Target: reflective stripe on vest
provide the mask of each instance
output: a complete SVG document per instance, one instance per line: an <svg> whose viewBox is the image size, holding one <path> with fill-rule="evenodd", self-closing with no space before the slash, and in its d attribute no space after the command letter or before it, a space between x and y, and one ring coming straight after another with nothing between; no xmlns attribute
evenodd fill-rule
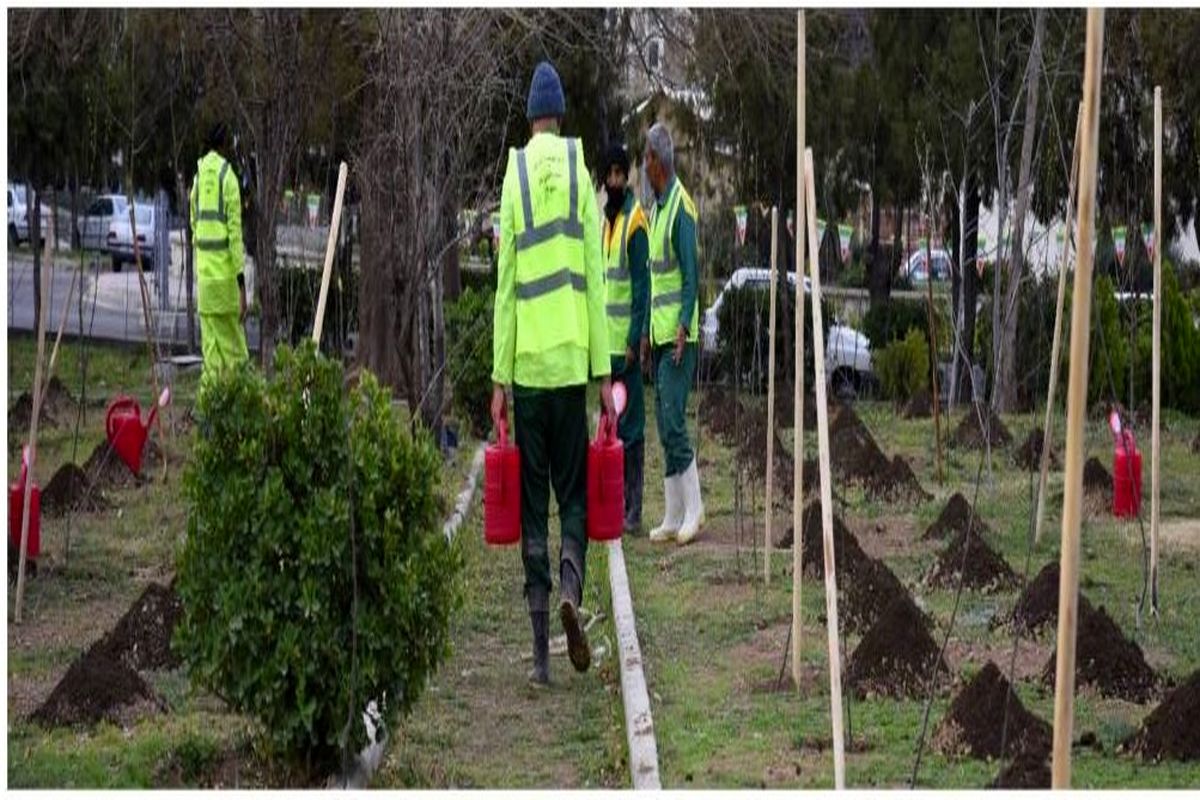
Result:
<svg viewBox="0 0 1200 800"><path fill-rule="evenodd" d="M238 312L239 292L236 280L236 258L229 252L230 240L227 215L224 203L224 183L229 177L230 163L213 152L199 162L192 198L195 221L193 237L197 283L199 291L198 311L203 314L229 314Z"/></svg>
<svg viewBox="0 0 1200 800"><path fill-rule="evenodd" d="M683 275L674 255L672 244L672 233L685 193L681 183L676 178L672 193L661 207L656 205L650 236L650 274L651 281L650 324L652 344L657 345L673 342L680 322L679 318L682 308ZM688 341L698 341L698 299L688 325Z"/></svg>
<svg viewBox="0 0 1200 800"><path fill-rule="evenodd" d="M514 230L515 250L515 298L517 302L517 355L546 352L568 343L586 349L588 345L584 231L580 215L580 176L587 173L580 169L577 140L551 136L549 140L538 138L531 144L535 160L531 161L527 149L515 150L515 164L520 206ZM562 160L564 144L567 164L564 172ZM535 211L542 222L535 225ZM569 185L562 187L564 178Z"/></svg>
<svg viewBox="0 0 1200 800"><path fill-rule="evenodd" d="M224 226L227 222L227 217L224 205L224 183L229 167L228 161L223 161L218 174L218 186L217 205L216 209L197 209L196 216L197 222L216 222ZM211 237L201 237L197 234L196 243L197 249L205 251L216 251L227 249L229 245L229 240L227 235L221 238ZM197 192L197 204L199 199Z"/></svg>

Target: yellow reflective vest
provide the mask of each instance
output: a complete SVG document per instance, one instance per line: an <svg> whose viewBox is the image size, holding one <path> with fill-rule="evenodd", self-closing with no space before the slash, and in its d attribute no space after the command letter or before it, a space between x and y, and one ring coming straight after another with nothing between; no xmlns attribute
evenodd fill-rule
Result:
<svg viewBox="0 0 1200 800"><path fill-rule="evenodd" d="M662 207L656 207L651 224L649 262L651 287L650 298L650 343L655 346L673 343L679 326L682 307L683 273L674 253L672 233L681 204L685 204L695 219L695 205L676 176L671 191ZM698 318L699 300L698 296L688 328L688 341L698 341Z"/></svg>
<svg viewBox="0 0 1200 800"><path fill-rule="evenodd" d="M493 382L538 388L555 388L586 383L590 372L593 377L609 375L603 268L598 211L580 141L545 132L535 135L524 149L510 150L501 201L501 227L494 323Z"/></svg>
<svg viewBox="0 0 1200 800"><path fill-rule="evenodd" d="M629 332L631 324L633 293L628 251L630 240L639 229L646 230L647 224L644 213L639 202L635 198L629 215L622 211L611 223L604 219L603 241L606 272L606 308L610 354L623 355L628 347Z"/></svg>
<svg viewBox="0 0 1200 800"><path fill-rule="evenodd" d="M197 311L202 314L237 314L239 310L239 290L236 277L243 272L244 264L240 191L236 175L227 160L211 150L199 161L190 199L190 213L198 290Z"/></svg>

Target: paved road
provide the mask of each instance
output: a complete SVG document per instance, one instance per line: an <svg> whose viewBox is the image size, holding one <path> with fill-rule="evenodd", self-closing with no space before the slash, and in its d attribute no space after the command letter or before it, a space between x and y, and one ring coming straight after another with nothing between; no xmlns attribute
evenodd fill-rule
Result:
<svg viewBox="0 0 1200 800"><path fill-rule="evenodd" d="M145 340L144 316L136 269L127 269L119 273L110 272L108 259L98 258L88 270L84 284L84 316L82 330L89 338L126 342L141 342ZM34 331L32 261L30 257L10 254L7 272L8 294L7 310L9 330ZM51 315L47 321L48 336L56 331L74 276L78 274L78 260L69 267L63 262L52 271L47 304ZM157 338L164 345L183 347L187 344L186 310L170 309L165 311L156 307L154 313ZM72 298L65 329L65 335L79 336L78 295ZM258 326L252 321L247 325L248 344L253 351L258 349ZM147 278L152 303L156 302L154 276L150 273Z"/></svg>

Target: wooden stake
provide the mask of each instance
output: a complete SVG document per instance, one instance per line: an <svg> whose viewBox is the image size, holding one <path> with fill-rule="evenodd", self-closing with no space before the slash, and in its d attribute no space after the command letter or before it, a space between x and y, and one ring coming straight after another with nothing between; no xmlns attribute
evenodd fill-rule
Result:
<svg viewBox="0 0 1200 800"><path fill-rule="evenodd" d="M331 270L337 239L345 189L348 172L348 167L345 162L341 162L339 169L337 185L334 204L332 212L320 290L313 328L312 340L319 350L328 290L331 276Z"/></svg>
<svg viewBox="0 0 1200 800"><path fill-rule="evenodd" d="M831 710L836 790L844 789L844 752L841 685L841 669L838 636L838 608L835 555L833 535L832 501L826 384L824 366L824 341L818 256L819 245L816 238L815 189L812 149L805 149L804 164L806 187L807 220L809 227L809 260L813 311L812 316L819 463L824 558L828 652L830 676Z"/></svg>
<svg viewBox="0 0 1200 800"><path fill-rule="evenodd" d="M1154 173L1154 234L1155 239L1152 360L1152 415L1151 504L1150 568L1151 578L1151 610L1156 615L1158 611L1158 556L1160 512L1160 389L1162 282L1161 277L1161 256L1164 243L1162 223L1162 99L1161 86L1156 86L1154 92L1154 136L1155 150Z"/></svg>
<svg viewBox="0 0 1200 800"><path fill-rule="evenodd" d="M803 461L804 311L803 270L806 214L804 199L802 166L805 141L805 108L806 102L805 53L806 45L805 12L800 9L797 16L797 171L794 237L794 259L796 275L794 372L793 491L793 527L792 658L792 673L796 691L800 692L801 676L802 600L802 567Z"/></svg>
<svg viewBox="0 0 1200 800"><path fill-rule="evenodd" d="M928 325L930 340L930 349L932 357L932 410L935 429L935 445L937 480L939 485L943 484L942 445L940 431L940 400L938 383L937 356L937 340L932 285L933 279L932 240L933 221L932 216L932 199L930 199L928 219L928 230L926 238L927 294L927 303Z"/></svg>
<svg viewBox="0 0 1200 800"><path fill-rule="evenodd" d="M1043 445L1040 462L1040 473L1037 494L1037 508L1035 518L1035 543L1040 542L1045 509L1045 496L1048 477L1050 449L1052 438L1051 426L1060 360L1062 321L1068 260L1072 238L1071 225L1075 202L1075 192L1078 174L1083 118L1083 108L1081 103L1077 111L1077 123L1074 142L1066 214L1064 218L1064 238L1059 266L1055 321L1053 332L1048 393L1045 415Z"/></svg>
<svg viewBox="0 0 1200 800"><path fill-rule="evenodd" d="M46 259L40 275L41 287L40 296L47 305L38 315L38 340L33 387L32 408L28 446L28 462L23 490L24 497L22 510L18 574L14 613L14 622L21 625L26 568L32 492L35 475L38 427L42 401L42 367L44 354L46 323L50 311L49 302L48 278L53 268L51 248L46 246ZM51 229L52 236L46 238L48 246L56 233L52 222Z"/></svg>
<svg viewBox="0 0 1200 800"><path fill-rule="evenodd" d="M1053 742L1052 789L1070 788L1078 598L1084 430L1087 388L1093 258L1092 235L1094 224L1104 11L1094 8L1088 10L1085 65L1082 91L1086 134L1082 142L1079 179L1077 264L1074 281L1071 333L1065 456L1065 484L1062 529Z"/></svg>
<svg viewBox="0 0 1200 800"><path fill-rule="evenodd" d="M773 481L774 427L776 324L776 279L778 241L778 208L773 206L771 213L771 229L772 233L770 267L769 351L766 452L766 482L764 552L764 582L769 585L770 575L773 520Z"/></svg>

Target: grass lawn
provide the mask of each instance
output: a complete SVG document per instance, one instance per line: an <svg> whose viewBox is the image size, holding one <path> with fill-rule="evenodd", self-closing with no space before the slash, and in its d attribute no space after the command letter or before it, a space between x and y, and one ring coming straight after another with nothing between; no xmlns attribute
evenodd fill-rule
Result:
<svg viewBox="0 0 1200 800"><path fill-rule="evenodd" d="M832 785L823 584L805 579L801 692L790 685L791 551L775 551L770 586L762 585L762 481L737 485L734 454L703 428L698 444L708 521L691 547L653 546L643 537L626 538L625 552L665 787L824 787ZM9 591L8 664L8 784L23 787L279 786L295 780L266 755L256 725L190 685L182 669L145 676L165 701L166 712L141 712L89 729L46 729L27 721L75 658L113 625L150 581L169 582L186 524L178 487L191 433L170 437L167 481L157 471L147 486L112 493L113 509L72 517L67 557L68 518L44 518L41 572L27 583L24 624L12 624L14 590ZM519 550L485 548L475 512L460 529L466 552L467 604L452 625L453 652L409 716L394 729L375 787L627 787L629 782L615 635L610 618L599 621L589 634L597 656L589 673L575 674L565 656L551 656L552 688L535 692L526 683L530 637ZM1142 589L1141 534L1137 525L1097 513L1083 531L1083 592L1139 643L1160 675L1178 681L1200 666L1200 591L1196 589L1200 552L1200 456L1189 451L1198 421L1167 413L1163 442L1162 614L1137 626L1137 601ZM939 644L951 619L953 591L928 589L921 580L942 546L919 538L954 490L971 497L979 453L947 448L943 484L935 480L932 421L899 419L882 403L861 403L856 408L885 453L904 455L933 500L897 507L872 501L858 488L834 485L837 510L869 554L883 558L934 620ZM1079 787L1200 785L1200 765L1146 765L1114 750L1152 708L1081 692L1076 702L1076 734L1095 732L1099 749L1076 749L1074 779ZM847 784L860 787L908 785L925 705L919 700L854 700L847 695ZM37 474L42 486L66 460L81 463L101 440L105 401L122 392L150 402L149 363L144 349L92 346L86 419L76 447L73 418L41 431ZM1025 569L1031 478L1008 455L1040 421L1031 414L1006 417L1015 445L997 451L980 487L978 511L995 533L990 542L1019 574ZM990 595L964 592L946 657L953 675L970 676L992 658L1007 672L1012 636L988 622L1013 604L1017 589ZM995 776L998 764L934 755L927 748L917 782L924 787L981 787ZM1018 692L1023 702L1042 719L1051 720L1053 696L1033 677L1053 650L1050 634L1020 643ZM648 390L646 529L662 515L662 466ZM1062 474L1053 471L1043 541L1032 553L1030 574L1058 556ZM583 606L610 615L606 548L591 547ZM33 340L9 337L9 406L32 380ZM474 445L465 435L456 456L444 465L442 493L449 505L469 467ZM56 372L76 398L80 395L79 348L66 342ZM1111 464L1111 443L1102 420L1089 421L1088 452ZM192 403L197 375L184 373L174 383L176 418ZM791 501L776 489L776 538L790 526ZM25 432L9 431L8 469L13 476ZM931 734L953 696L950 688L937 695L930 717ZM858 637L845 636L843 657L854 651ZM808 433L805 450L815 455L816 436ZM1149 473L1149 440L1140 440ZM552 614L551 636L562 632Z"/></svg>

